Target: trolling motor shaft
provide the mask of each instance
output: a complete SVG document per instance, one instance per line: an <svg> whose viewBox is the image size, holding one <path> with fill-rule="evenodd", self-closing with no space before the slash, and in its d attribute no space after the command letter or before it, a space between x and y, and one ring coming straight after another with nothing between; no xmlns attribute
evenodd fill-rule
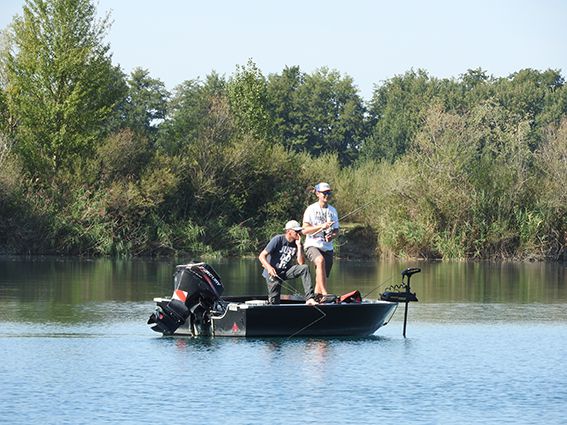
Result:
<svg viewBox="0 0 567 425"><path fill-rule="evenodd" d="M403 333L404 339L406 336L406 332L408 309L409 302L417 302L418 300L415 293L411 292L410 280L412 275L421 272L421 268L407 268L401 272L402 278L401 284L388 288L388 290L381 294L381 299L385 301L398 302L398 303L405 302ZM395 289L404 289L401 291L395 291ZM405 281L406 277L408 281Z"/></svg>

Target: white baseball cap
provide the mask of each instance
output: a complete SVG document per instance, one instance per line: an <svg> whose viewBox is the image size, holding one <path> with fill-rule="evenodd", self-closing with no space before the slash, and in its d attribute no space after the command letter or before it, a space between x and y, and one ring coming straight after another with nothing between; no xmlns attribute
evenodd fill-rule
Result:
<svg viewBox="0 0 567 425"><path fill-rule="evenodd" d="M331 190L331 188L329 184L325 182L321 182L315 186L315 190L318 192L332 191Z"/></svg>
<svg viewBox="0 0 567 425"><path fill-rule="evenodd" d="M295 220L291 220L287 222L285 226L285 230L290 230L290 229L298 232L302 230L302 228L300 224Z"/></svg>

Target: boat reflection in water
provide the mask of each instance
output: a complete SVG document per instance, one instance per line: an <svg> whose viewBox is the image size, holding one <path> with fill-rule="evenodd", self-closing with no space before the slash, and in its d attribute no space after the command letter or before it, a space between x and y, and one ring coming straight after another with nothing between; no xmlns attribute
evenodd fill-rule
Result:
<svg viewBox="0 0 567 425"><path fill-rule="evenodd" d="M405 302L404 337L406 324L408 302L417 300L415 294L411 293L409 283L411 275L421 270L416 268L407 269L402 272L402 284L383 293L380 300L363 299L357 290L339 297L328 297L325 301L315 305L306 305L303 297L282 295L280 305L267 304L267 296L244 296L222 297L224 287L219 276L210 265L203 263L177 265L174 277L174 290L171 298L155 298L157 305L155 312L151 314L148 323L154 331L167 335L206 336L236 336L257 337L272 336L283 337L306 336L369 336L388 323L400 302Z"/></svg>

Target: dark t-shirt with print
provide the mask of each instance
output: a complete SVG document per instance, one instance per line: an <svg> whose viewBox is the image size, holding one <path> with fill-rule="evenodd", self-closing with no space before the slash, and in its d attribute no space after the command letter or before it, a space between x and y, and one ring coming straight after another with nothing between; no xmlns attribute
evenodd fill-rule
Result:
<svg viewBox="0 0 567 425"><path fill-rule="evenodd" d="M271 266L275 268L278 275L283 279L286 271L292 266L292 260L295 256L297 252L296 241L288 242L284 235L277 235L270 240L265 249L269 254L268 260ZM268 277L268 272L264 268L263 275L264 277Z"/></svg>

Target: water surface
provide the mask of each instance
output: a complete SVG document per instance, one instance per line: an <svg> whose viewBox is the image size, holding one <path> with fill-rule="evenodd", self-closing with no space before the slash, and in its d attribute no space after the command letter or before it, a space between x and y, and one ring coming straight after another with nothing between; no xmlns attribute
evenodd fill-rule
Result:
<svg viewBox="0 0 567 425"><path fill-rule="evenodd" d="M563 363L567 353L567 287L565 267L557 264L429 263L380 263L338 262L330 279L331 291L341 293L356 289L375 295L400 280L399 271L413 265L424 270L412 278L412 287L421 301L410 305L408 338L402 338L402 309L398 310L391 323L369 338L260 338L163 338L144 325L153 308L152 297L170 294L174 261L130 261L8 258L0 260L0 379L4 386L0 395L0 416L8 423L36 424L151 423L208 423L227 422L235 424L294 423L356 424L366 423L443 424L466 423L561 424L567 415L567 373ZM257 262L250 260L212 262L224 281L227 295L264 292Z"/></svg>

